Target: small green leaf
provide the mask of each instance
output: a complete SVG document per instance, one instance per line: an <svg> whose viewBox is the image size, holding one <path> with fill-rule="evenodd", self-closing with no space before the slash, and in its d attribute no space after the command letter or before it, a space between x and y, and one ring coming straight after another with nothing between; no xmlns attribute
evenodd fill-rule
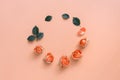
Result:
<svg viewBox="0 0 120 80"><path fill-rule="evenodd" d="M26 39L29 41L34 41L35 40L35 36L31 35Z"/></svg>
<svg viewBox="0 0 120 80"><path fill-rule="evenodd" d="M36 25L34 28L33 26L32 32L35 36L36 35L39 33L39 29Z"/></svg>
<svg viewBox="0 0 120 80"><path fill-rule="evenodd" d="M62 16L63 19L69 19L69 15L66 13L65 12Z"/></svg>
<svg viewBox="0 0 120 80"><path fill-rule="evenodd" d="M73 24L77 26L81 25L80 24L80 19L76 17L73 17Z"/></svg>
<svg viewBox="0 0 120 80"><path fill-rule="evenodd" d="M49 21L48 22L52 20L52 16L48 15L47 17L46 15L45 21Z"/></svg>
<svg viewBox="0 0 120 80"><path fill-rule="evenodd" d="M37 39L39 40L43 38L44 37L44 33L41 32L37 34Z"/></svg>

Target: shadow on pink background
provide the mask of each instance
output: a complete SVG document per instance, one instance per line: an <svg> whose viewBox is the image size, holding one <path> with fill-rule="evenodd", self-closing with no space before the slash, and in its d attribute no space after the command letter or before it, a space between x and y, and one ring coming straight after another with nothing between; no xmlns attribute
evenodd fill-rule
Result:
<svg viewBox="0 0 120 80"><path fill-rule="evenodd" d="M118 0L64 0L0 0L0 80L120 80L120 23L120 4L119 6L120 1ZM90 42L83 52L83 57L76 63L72 63L68 68L64 70L60 69L58 63L60 56L65 55L70 55L72 51L76 49L78 43L81 38L76 36L76 34L80 27L77 27L72 24L72 17L79 17L81 20L81 26L87 27L87 33L84 35L89 38ZM31 44L25 39L31 34L31 31L34 25L39 25L40 31L44 32L45 36L41 41L36 42L36 41ZM55 57L55 62L50 65L44 64L43 59L47 52L52 52ZM42 55L38 56L33 56L33 48L37 45L41 45L44 47L44 51ZM62 13L67 13L70 15L70 19L66 21L61 18ZM52 15L53 17L52 21L47 23L43 19L48 15Z"/></svg>

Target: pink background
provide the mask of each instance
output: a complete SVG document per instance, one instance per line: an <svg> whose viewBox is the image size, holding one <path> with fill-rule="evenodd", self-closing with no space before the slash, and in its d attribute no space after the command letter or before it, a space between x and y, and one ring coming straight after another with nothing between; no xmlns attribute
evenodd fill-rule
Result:
<svg viewBox="0 0 120 80"><path fill-rule="evenodd" d="M0 0L0 80L120 80L120 0ZM77 37L76 34L80 27L73 26L71 19L75 16L79 17L81 20L81 26L87 27L87 32L85 35L90 39L89 45L84 49L83 53L83 57L77 62L72 62L70 66L66 69L62 70L59 68L58 63L60 56L65 55L70 55L73 50L75 50L80 39L80 37ZM36 41L31 44L27 42L26 38L31 34L31 31L34 25L38 25L41 31L45 34L44 38L40 41L36 42ZM55 57L55 62L50 65L44 64L43 59L47 52L52 52ZM42 45L44 48L44 53L39 56L32 55L33 49L36 45ZM52 21L48 23L44 21L45 15L52 15L53 17ZM66 21L61 18L62 13L68 13L71 18Z"/></svg>

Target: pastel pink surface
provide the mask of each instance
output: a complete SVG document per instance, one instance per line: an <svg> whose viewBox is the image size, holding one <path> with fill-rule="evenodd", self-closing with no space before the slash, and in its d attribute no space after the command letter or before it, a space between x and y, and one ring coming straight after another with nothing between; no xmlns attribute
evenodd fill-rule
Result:
<svg viewBox="0 0 120 80"><path fill-rule="evenodd" d="M120 0L75 0L21 0L0 0L0 80L120 80L120 14ZM63 55L69 55L70 57L71 52L75 50L80 39L80 37L77 37L77 33L80 28L73 25L72 22L72 17L78 16L81 20L81 26L86 27L87 31L86 35L90 41L88 45L83 52L83 56L80 61L76 63L72 63L68 68L63 70L59 68L58 64L59 58ZM38 25L41 32L44 32L45 36L41 41L36 42L36 41L30 44L26 39L31 33L31 31L34 25ZM55 57L55 61L50 65L45 65L43 59L47 52L52 52ZM36 45L41 45L45 48L43 54L39 56L35 56L32 54L33 50ZM62 13L67 13L70 15L70 19L65 21L61 17ZM53 18L51 22L45 22L44 19L46 15L52 15Z"/></svg>

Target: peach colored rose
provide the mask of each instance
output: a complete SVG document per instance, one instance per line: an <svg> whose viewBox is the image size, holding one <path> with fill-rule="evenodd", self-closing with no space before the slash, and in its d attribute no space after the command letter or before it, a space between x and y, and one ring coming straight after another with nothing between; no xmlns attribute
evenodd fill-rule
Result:
<svg viewBox="0 0 120 80"><path fill-rule="evenodd" d="M63 67L67 67L70 63L70 61L68 57L66 56L62 56L60 60L60 65Z"/></svg>
<svg viewBox="0 0 120 80"><path fill-rule="evenodd" d="M34 49L35 53L37 54L41 54L43 49L42 48L41 46L36 46Z"/></svg>
<svg viewBox="0 0 120 80"><path fill-rule="evenodd" d="M85 34L86 30L86 29L87 28L83 27L78 31L78 35L81 36Z"/></svg>
<svg viewBox="0 0 120 80"><path fill-rule="evenodd" d="M51 53L47 53L47 54L45 58L45 62L48 63L52 63L54 61L54 57Z"/></svg>
<svg viewBox="0 0 120 80"><path fill-rule="evenodd" d="M81 56L82 52L79 50L75 50L72 54L72 59L74 60L78 60L82 55Z"/></svg>
<svg viewBox="0 0 120 80"><path fill-rule="evenodd" d="M80 46L84 48L85 46L86 48L86 46L88 42L89 41L85 38L84 38L80 40Z"/></svg>

